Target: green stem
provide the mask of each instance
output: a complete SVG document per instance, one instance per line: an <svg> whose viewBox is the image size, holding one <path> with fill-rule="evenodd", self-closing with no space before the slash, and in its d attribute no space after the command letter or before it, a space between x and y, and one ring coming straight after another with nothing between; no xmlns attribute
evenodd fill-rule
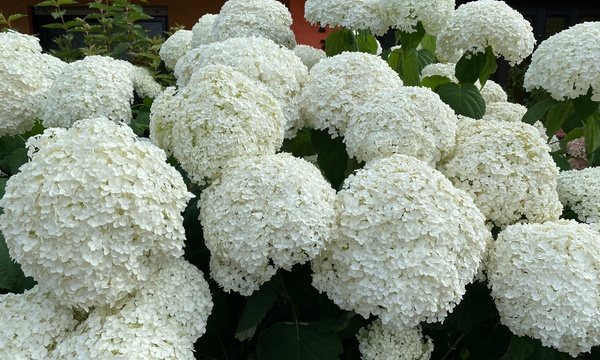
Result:
<svg viewBox="0 0 600 360"><path fill-rule="evenodd" d="M459 336L459 337L451 346L441 359L441 360L445 360L456 348L457 346L464 337L465 335L464 333Z"/></svg>

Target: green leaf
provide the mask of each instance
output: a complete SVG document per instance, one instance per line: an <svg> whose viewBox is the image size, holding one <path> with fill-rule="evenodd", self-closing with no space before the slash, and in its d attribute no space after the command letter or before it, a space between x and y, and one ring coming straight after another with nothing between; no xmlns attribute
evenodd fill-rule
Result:
<svg viewBox="0 0 600 360"><path fill-rule="evenodd" d="M15 293L21 293L25 290L31 288L36 284L32 277L26 277L23 273L19 264L13 261L10 256L5 240L0 232L0 288ZM4 187L6 183L6 178L0 178L0 185L2 188L2 193L4 193Z"/></svg>
<svg viewBox="0 0 600 360"><path fill-rule="evenodd" d="M388 65L394 70L402 77L402 60L404 52L403 49L399 48L394 50L390 52L387 58Z"/></svg>
<svg viewBox="0 0 600 360"><path fill-rule="evenodd" d="M544 124L546 128L546 136L551 137L559 131L565 121L569 116L572 110L572 102L561 102L557 103L549 109L546 116L546 120Z"/></svg>
<svg viewBox="0 0 600 360"><path fill-rule="evenodd" d="M584 127L583 127L586 146L586 152L588 156L588 160L593 160L590 156L600 148L600 111L597 111L588 117L584 122Z"/></svg>
<svg viewBox="0 0 600 360"><path fill-rule="evenodd" d="M77 4L77 1L71 0L57 0L56 4L59 6L66 5L68 5Z"/></svg>
<svg viewBox="0 0 600 360"><path fill-rule="evenodd" d="M533 354L534 350L534 345L532 339L525 337L521 337L514 335L511 338L509 346L506 352L502 357L501 360L525 360L529 358Z"/></svg>
<svg viewBox="0 0 600 360"><path fill-rule="evenodd" d="M24 148L19 148L12 152L10 156L9 163L8 161L9 171L13 174L14 174L18 172L19 168L29 160L27 154L27 150Z"/></svg>
<svg viewBox="0 0 600 360"><path fill-rule="evenodd" d="M240 341L244 341L253 337L257 327L267 314L277 299L277 289L281 282L279 276L274 276L273 278L261 286L259 290L254 292L251 296L247 298L247 301L236 329L235 338Z"/></svg>
<svg viewBox="0 0 600 360"><path fill-rule="evenodd" d="M356 36L356 40L358 48L357 51L373 54L377 54L378 44L376 38L367 30L359 30Z"/></svg>
<svg viewBox="0 0 600 360"><path fill-rule="evenodd" d="M111 55L112 57L119 58L119 55L123 53L129 49L130 45L130 44L126 42L122 42L118 44L117 45L111 53Z"/></svg>
<svg viewBox="0 0 600 360"><path fill-rule="evenodd" d="M416 49L421 42L425 34L424 28L421 22L418 22L416 27L413 32L405 32L397 29L397 34L399 34L401 46L405 51L411 49Z"/></svg>
<svg viewBox="0 0 600 360"><path fill-rule="evenodd" d="M426 50L433 54L435 54L436 48L436 43L437 37L426 33L421 41L421 49Z"/></svg>
<svg viewBox="0 0 600 360"><path fill-rule="evenodd" d="M334 189L338 189L342 183L346 176L346 170L348 166L348 157L345 145L341 137L331 138L330 134L325 130L313 130L311 133L312 146L318 156L317 161L326 178L331 184Z"/></svg>
<svg viewBox="0 0 600 360"><path fill-rule="evenodd" d="M438 87L443 84L452 82L452 80L447 77L439 75L434 75L432 76L426 77L421 80L420 86L428 87L432 90L437 92Z"/></svg>
<svg viewBox="0 0 600 360"><path fill-rule="evenodd" d="M437 63L437 60L433 54L428 50L424 49L420 49L419 51L418 49L419 70L419 74L420 74L423 68L430 64Z"/></svg>
<svg viewBox="0 0 600 360"><path fill-rule="evenodd" d="M66 10L61 10L59 11L55 11L51 13L51 16L55 19L57 19L63 16L66 12Z"/></svg>
<svg viewBox="0 0 600 360"><path fill-rule="evenodd" d="M288 323L278 323L264 331L260 335L258 339L257 350L257 356L259 360L312 360L337 359L343 351L342 345L337 337L334 333L322 333L307 325Z"/></svg>
<svg viewBox="0 0 600 360"><path fill-rule="evenodd" d="M564 142L565 144L573 140L584 136L584 129L582 128L575 128L566 134L561 140L561 142Z"/></svg>
<svg viewBox="0 0 600 360"><path fill-rule="evenodd" d="M535 104L529 108L524 116L523 115L522 121L528 124L533 124L537 121L544 118L549 109L556 105L557 101L553 99L545 99Z"/></svg>
<svg viewBox="0 0 600 360"><path fill-rule="evenodd" d="M341 53L345 51L352 51L355 47L353 34L351 30L343 29L334 29L328 36L325 41L325 52L328 57L334 56Z"/></svg>
<svg viewBox="0 0 600 360"><path fill-rule="evenodd" d="M570 170L570 165L566 158L559 154L552 153L550 154L556 165L561 171Z"/></svg>
<svg viewBox="0 0 600 360"><path fill-rule="evenodd" d="M464 84L444 83L438 87L437 92L441 99L443 101L451 107L457 115L463 115L475 119L480 119L484 114L486 109L484 100L476 86L468 83Z"/></svg>
<svg viewBox="0 0 600 360"><path fill-rule="evenodd" d="M35 5L37 7L42 7L55 6L56 4L56 2L51 0L46 0L48 1L43 1Z"/></svg>
<svg viewBox="0 0 600 360"><path fill-rule="evenodd" d="M489 76L495 72L497 68L496 59L490 46L487 46L485 52L474 54L466 52L457 63L455 69L455 75L460 83L469 83L471 84L478 80L483 85Z"/></svg>
<svg viewBox="0 0 600 360"><path fill-rule="evenodd" d="M596 112L599 107L600 103L595 101L591 100L592 92L592 87L590 87L586 95L582 95L572 100L575 112L579 115L581 119L586 119L595 112Z"/></svg>
<svg viewBox="0 0 600 360"><path fill-rule="evenodd" d="M290 139L284 139L282 151L288 152L292 154L296 157L301 157L315 155L315 152L312 146L311 138L311 134L309 130L303 129L298 132L294 138Z"/></svg>
<svg viewBox="0 0 600 360"><path fill-rule="evenodd" d="M61 23L51 23L43 25L42 26L42 27L50 29L65 29L65 25L64 25Z"/></svg>
<svg viewBox="0 0 600 360"><path fill-rule="evenodd" d="M405 86L417 86L420 84L420 80L419 57L418 52L415 48L411 48L413 49L405 50L402 59L402 72L401 76Z"/></svg>
<svg viewBox="0 0 600 360"><path fill-rule="evenodd" d="M20 14L13 14L8 17L7 22L10 23L14 21L27 16L28 15Z"/></svg>

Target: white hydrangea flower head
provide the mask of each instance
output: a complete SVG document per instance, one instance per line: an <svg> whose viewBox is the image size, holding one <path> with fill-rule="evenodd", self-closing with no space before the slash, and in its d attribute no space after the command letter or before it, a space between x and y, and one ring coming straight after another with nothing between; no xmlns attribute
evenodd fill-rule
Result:
<svg viewBox="0 0 600 360"><path fill-rule="evenodd" d="M492 80L487 80L484 86L480 87L478 80L475 84L479 89L482 96L486 104L486 105L491 104L497 102L508 102L508 97L501 85Z"/></svg>
<svg viewBox="0 0 600 360"><path fill-rule="evenodd" d="M537 224L518 224L510 226L500 232L490 252L490 261L488 265L488 274L489 286L502 322L516 335L540 339L544 346L553 347L574 357L583 352L589 352L592 346L600 345L600 306L598 278L600 278L600 233L587 225L570 220L559 220Z"/></svg>
<svg viewBox="0 0 600 360"><path fill-rule="evenodd" d="M439 165L439 169L452 181L454 185L472 195L476 203L491 224L503 226L522 221L537 222L557 220L562 213L562 208L556 190L556 183L558 175L558 169L549 153L550 149L535 127L521 122L501 122L489 120L474 120L462 119L459 123L454 154Z"/></svg>
<svg viewBox="0 0 600 360"><path fill-rule="evenodd" d="M399 329L390 323L384 325L379 318L366 327L359 330L357 337L362 360L426 360L430 359L434 346L433 342L429 337L423 338L422 331L420 326L411 328Z"/></svg>
<svg viewBox="0 0 600 360"><path fill-rule="evenodd" d="M218 14L205 14L200 17L196 23L192 28L191 48L195 48L201 45L207 44L211 43L215 41L212 36L212 29L214 25L215 20L218 18Z"/></svg>
<svg viewBox="0 0 600 360"><path fill-rule="evenodd" d="M600 22L584 22L573 26L554 35L545 40L540 44L532 55L532 59L524 78L524 86L527 91L536 88L544 88L553 98L558 100L573 99L586 94L591 86L592 90L592 100L600 102L600 65L598 61L598 44L600 40ZM569 54L569 61L560 61L561 54Z"/></svg>
<svg viewBox="0 0 600 360"><path fill-rule="evenodd" d="M47 96L52 83L66 63L55 57L43 53L38 38L34 36L21 34L13 31L0 32L0 77L2 81L0 88L0 136L21 134L26 132L32 128L36 119L42 117L42 105Z"/></svg>
<svg viewBox="0 0 600 360"><path fill-rule="evenodd" d="M279 103L266 86L225 65L209 65L200 69L193 74L188 85L177 92L171 88L165 90L166 94L153 103L150 118L150 136L163 148L169 148L193 182L202 185L220 175L221 169L229 161L233 159L275 154L282 144L284 133L285 118Z"/></svg>
<svg viewBox="0 0 600 360"><path fill-rule="evenodd" d="M301 264L313 259L319 254L331 237L335 226L335 191L313 164L286 153L281 153L274 155L256 157L237 162L225 170L220 178L203 191L200 201L200 219L202 223L206 245L211 252L211 276L227 291L234 290L245 296L249 295L272 277L279 268L290 270L294 264Z"/></svg>
<svg viewBox="0 0 600 360"><path fill-rule="evenodd" d="M78 323L71 309L59 303L49 292L38 285L22 294L8 294L0 295L0 316L2 323L0 330L0 357L4 359L22 359L43 360L47 359L49 352L73 330Z"/></svg>
<svg viewBox="0 0 600 360"><path fill-rule="evenodd" d="M133 84L134 90L137 95L142 98L148 97L151 98L156 98L163 90L162 86L156 81L147 69L139 66L133 66L131 70L133 72L131 73Z"/></svg>
<svg viewBox="0 0 600 360"><path fill-rule="evenodd" d="M453 109L443 102L436 93L425 87L412 87L406 86L376 92L364 104L349 114L344 140L348 154L360 161L369 161L375 158L384 157L397 153L413 156L435 167L436 163L454 147L458 119Z"/></svg>
<svg viewBox="0 0 600 360"><path fill-rule="evenodd" d="M455 75L455 63L433 63L429 64L422 69L420 76L421 80L427 77L436 76L441 76L449 78L452 82L457 83L459 82Z"/></svg>
<svg viewBox="0 0 600 360"><path fill-rule="evenodd" d="M304 7L304 16L307 21L313 25L319 24L322 26L336 27L341 26L353 30L369 29L374 35L383 35L387 30L389 26L386 21L380 5L380 0L306 0Z"/></svg>
<svg viewBox="0 0 600 360"><path fill-rule="evenodd" d="M309 71L313 66L321 60L327 58L326 54L324 50L313 47L312 46L299 44L292 49L295 55L299 57L304 65L306 66Z"/></svg>
<svg viewBox="0 0 600 360"><path fill-rule="evenodd" d="M21 264L24 273L46 286L64 304L83 309L106 304L111 305L137 288L140 281L147 280L154 268L154 261L165 254L181 255L185 236L181 214L191 196L180 174L167 163L164 151L148 142L139 140L128 126L116 124L103 118L81 120L69 130L58 128L48 129L41 135L29 139L27 143L31 159L7 182L5 195L0 202L5 211L0 217L0 226L6 240L11 257Z"/></svg>
<svg viewBox="0 0 600 360"><path fill-rule="evenodd" d="M383 324L394 323L399 328L417 327L422 321L433 322L442 321L462 298L466 285L472 281L477 273L492 237L485 224L485 218L468 194L452 186L451 182L439 172L416 158L396 153L390 157L373 160L345 180L342 190L338 192L339 230L328 246L312 263L314 288L325 293L341 308L354 311L366 318L372 315L379 316Z"/></svg>
<svg viewBox="0 0 600 360"><path fill-rule="evenodd" d="M193 34L191 30L180 29L167 38L159 50L159 55L167 68L173 70L178 60L191 50Z"/></svg>
<svg viewBox="0 0 600 360"><path fill-rule="evenodd" d="M491 46L496 57L503 56L511 66L519 63L532 53L535 43L532 26L518 11L513 9L503 1L491 0L479 0L462 4L454 11L447 27L438 35L436 52L439 59L449 62L457 62L465 52L477 53L484 52L487 46Z"/></svg>
<svg viewBox="0 0 600 360"><path fill-rule="evenodd" d="M327 129L332 136L344 135L350 113L363 104L373 94L380 90L396 88L403 85L402 81L396 72L379 56L358 52L345 52L322 60L313 66L303 87L300 96L301 115L304 119L308 127L322 130Z"/></svg>
<svg viewBox="0 0 600 360"><path fill-rule="evenodd" d="M538 120L533 125L538 131L541 137L544 141L548 143L551 152L555 152L561 150L560 141L556 135L551 136L550 139L546 133L546 128L542 121Z"/></svg>
<svg viewBox="0 0 600 360"><path fill-rule="evenodd" d="M292 138L299 129L304 125L300 120L298 97L301 91L301 87L308 77L308 69L292 50L280 46L267 38L252 36L254 37L238 37L197 47L184 56L177 65L174 73L177 78L177 84L181 87L187 84L191 75L199 69L209 65L227 65L244 74L250 78L264 83L280 103L286 119L285 129L287 138Z"/></svg>
<svg viewBox="0 0 600 360"><path fill-rule="evenodd" d="M574 170L564 171L559 174L557 182L557 189L560 201L564 205L569 207L577 214L580 221L588 223L600 223L600 168L596 167L590 167L580 170Z"/></svg>
<svg viewBox="0 0 600 360"><path fill-rule="evenodd" d="M426 32L432 35L437 35L447 26L454 11L455 5L455 0L380 0L380 5L383 13L384 21L393 28L401 30L410 33L415 31L418 22L421 22Z"/></svg>
<svg viewBox="0 0 600 360"><path fill-rule="evenodd" d="M275 0L227 0L221 9L217 17L214 21L211 36L216 41L221 41L235 37L242 37L259 36L267 38L282 46L292 49L296 44L295 36L291 28L293 20L290 12L284 4Z"/></svg>
<svg viewBox="0 0 600 360"><path fill-rule="evenodd" d="M98 117L106 117L112 121L129 123L132 117L131 106L134 95L134 87L142 92L140 95L156 95L160 89L146 70L140 69L125 61L103 56L89 56L83 59L68 64L53 82L49 90L48 96L43 104L43 127L60 127L67 128L77 121L82 119Z"/></svg>
<svg viewBox="0 0 600 360"><path fill-rule="evenodd" d="M482 118L483 120L514 122L520 122L528 109L524 106L520 104L508 102L493 102L486 105L486 109L485 113Z"/></svg>

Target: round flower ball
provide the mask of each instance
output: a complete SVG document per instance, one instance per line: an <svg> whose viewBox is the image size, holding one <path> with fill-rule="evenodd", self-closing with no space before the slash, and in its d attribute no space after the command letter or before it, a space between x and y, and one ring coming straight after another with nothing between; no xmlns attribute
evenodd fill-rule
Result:
<svg viewBox="0 0 600 360"><path fill-rule="evenodd" d="M512 122L520 122L526 113L528 109L524 106L520 104L508 102L495 102L486 104L486 108L485 113L482 118L484 120L496 121L503 122L501 121Z"/></svg>
<svg viewBox="0 0 600 360"><path fill-rule="evenodd" d="M454 11L446 28L438 35L436 52L439 59L448 62L457 62L465 52L477 53L484 52L487 46L491 46L496 57L503 56L511 66L519 63L532 53L535 41L531 25L519 12L513 9L503 1L491 0L479 0L462 4Z"/></svg>
<svg viewBox="0 0 600 360"><path fill-rule="evenodd" d="M46 360L49 354L56 345L65 339L68 335L78 324L72 309L63 305L41 286L38 285L22 294L15 294L11 293L0 295L0 316L2 323L0 330L0 357L4 359L19 359Z"/></svg>
<svg viewBox="0 0 600 360"><path fill-rule="evenodd" d="M295 55L299 57L304 65L306 66L309 71L313 66L321 60L325 59L327 57L325 51L308 45L300 45L302 44L296 46L292 49Z"/></svg>
<svg viewBox="0 0 600 360"><path fill-rule="evenodd" d="M433 342L429 337L423 338L422 331L420 326L406 329L399 329L393 324L389 323L384 325L378 318L366 327L360 329L357 337L362 360L429 360L434 348Z"/></svg>
<svg viewBox="0 0 600 360"><path fill-rule="evenodd" d="M344 139L348 154L360 161L369 161L375 158L384 157L397 153L413 156L425 162L434 167L439 160L454 147L457 128L457 117L452 109L440 99L438 95L428 88L407 86L380 91L372 95L365 103L350 114L348 121Z"/></svg>
<svg viewBox="0 0 600 360"><path fill-rule="evenodd" d="M279 268L290 270L294 264L302 264L316 257L324 248L332 235L335 222L335 192L316 167L310 163L286 153L252 158L235 163L225 170L220 178L203 191L200 201L200 218L203 228L206 245L211 253L210 267L212 277L227 291L234 290L245 296L250 295L273 276Z"/></svg>
<svg viewBox="0 0 600 360"><path fill-rule="evenodd" d="M343 188L337 195L339 230L326 248L312 263L314 287L328 296L333 302L343 309L353 311L367 318L371 315L379 316L383 324L393 323L399 328L417 327L422 321L433 322L442 321L463 297L466 285L472 282L484 258L491 236L485 224L485 218L468 194L452 186L451 182L439 172L416 158L396 153L390 157L373 160L345 180Z"/></svg>
<svg viewBox="0 0 600 360"><path fill-rule="evenodd" d="M212 36L212 29L214 25L215 20L218 18L218 14L205 14L200 17L196 23L192 28L191 48L195 48L201 45L207 44L215 41Z"/></svg>
<svg viewBox="0 0 600 360"><path fill-rule="evenodd" d="M296 44L296 39L291 27L293 20L290 12L284 4L276 0L227 0L222 7L217 17L214 21L211 36L214 41L221 41L235 37L242 37L259 36L267 38L291 50Z"/></svg>
<svg viewBox="0 0 600 360"><path fill-rule="evenodd" d="M393 28L409 33L416 31L417 23L421 22L426 32L434 36L439 34L446 26L450 20L455 6L455 0L381 0L380 4L385 22Z"/></svg>
<svg viewBox="0 0 600 360"><path fill-rule="evenodd" d="M177 65L174 72L179 86L186 86L192 73L208 65L227 65L244 74L250 78L261 82L267 86L269 90L279 102L286 118L285 123L285 138L292 138L303 125L300 121L298 98L303 84L308 77L308 69L292 50L280 46L267 38L252 36L254 37L238 37L197 47L188 53Z"/></svg>
<svg viewBox="0 0 600 360"><path fill-rule="evenodd" d="M396 72L383 60L379 56L358 52L345 52L322 60L313 66L301 91L300 100L301 113L308 127L323 130L327 129L332 136L344 135L350 113L365 103L368 98L378 91L403 86L402 81Z"/></svg>
<svg viewBox="0 0 600 360"><path fill-rule="evenodd" d="M46 287L64 304L85 310L94 306L111 305L137 288L140 282L148 279L154 269L154 261L165 254L182 255L185 235L181 213L190 197L181 175L167 163L165 152L147 141L140 141L128 126L116 124L104 118L81 120L69 130L55 128L47 130L41 135L28 140L30 161L22 166L19 172L8 180L4 197L0 201L4 212L0 217L0 227L7 243L11 257L21 264L24 273Z"/></svg>
<svg viewBox="0 0 600 360"><path fill-rule="evenodd" d="M508 97L501 85L497 83L492 80L487 80L484 86L480 88L480 92L486 104L486 106L493 103L498 102L508 102ZM478 81L475 84L479 89L480 85Z"/></svg>
<svg viewBox="0 0 600 360"><path fill-rule="evenodd" d="M156 141L160 147L166 149L175 156L192 181L201 186L218 177L228 160L275 154L283 142L285 118L278 101L264 85L225 65L209 65L200 69L193 74L188 85L178 91L170 87L152 104L150 118L150 137Z"/></svg>
<svg viewBox="0 0 600 360"><path fill-rule="evenodd" d="M0 77L3 81L0 90L0 136L23 134L32 128L36 119L42 117L42 107L52 83L66 64L57 58L43 53L37 37L18 33L13 31L0 32Z"/></svg>
<svg viewBox="0 0 600 360"><path fill-rule="evenodd" d="M381 9L380 0L306 0L304 6L304 18L313 25L328 26L334 28L338 26L353 30L358 30L369 29L373 34L382 35L388 30L389 25L385 20L384 15Z"/></svg>
<svg viewBox="0 0 600 360"><path fill-rule="evenodd" d="M43 105L43 124L45 128L54 127L68 128L77 121L85 118L105 117L115 122L122 122L129 123L132 117L131 104L134 98L134 89L142 97L147 95L154 98L160 91L160 86L153 80L148 72L142 69L138 69L126 61L113 59L107 56L89 56L83 59L68 64L57 77L52 84L48 92L48 96Z"/></svg>
<svg viewBox="0 0 600 360"><path fill-rule="evenodd" d="M533 53L531 62L524 77L524 86L527 91L536 88L543 88L556 100L574 99L582 95L587 95L589 88L593 89L591 99L597 102L600 101L600 65L598 61L598 49L600 42L600 22L584 22L573 26L554 35L543 41ZM569 54L569 61L560 61L557 54Z"/></svg>
<svg viewBox="0 0 600 360"><path fill-rule="evenodd" d="M437 167L453 182L453 185L469 193L486 217L489 223L500 227L523 221L538 222L557 220L562 215L562 208L556 189L556 183L559 171L549 153L550 149L536 128L526 123L486 120L476 120L462 119L459 123L454 153Z"/></svg>
<svg viewBox="0 0 600 360"><path fill-rule="evenodd" d="M589 352L592 346L600 345L600 301L598 297L600 272L600 233L587 225L570 220L559 220L537 224L518 224L510 226L500 232L490 252L487 275L492 294L502 322L516 335L540 339L544 346L553 347L574 357L583 352Z"/></svg>
<svg viewBox="0 0 600 360"><path fill-rule="evenodd" d="M168 69L174 69L177 61L187 53L191 48L192 34L191 30L180 29L167 38L160 48L159 55Z"/></svg>
<svg viewBox="0 0 600 360"><path fill-rule="evenodd" d="M600 223L600 168L596 167L592 167L579 170L574 170L564 171L559 174L557 182L557 189L560 201L563 205L567 206L576 213L580 221L588 223Z"/></svg>

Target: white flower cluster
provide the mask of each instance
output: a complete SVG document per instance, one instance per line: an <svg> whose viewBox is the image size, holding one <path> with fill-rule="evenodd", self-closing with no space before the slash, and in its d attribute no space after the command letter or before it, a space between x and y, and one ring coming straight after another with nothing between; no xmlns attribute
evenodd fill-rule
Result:
<svg viewBox="0 0 600 360"><path fill-rule="evenodd" d="M562 213L562 208L556 190L556 180L558 176L558 169L549 153L550 149L535 127L521 122L500 122L488 120L474 120L462 119L459 123L459 130L456 137L457 142L454 154L438 168L457 186L472 195L477 205L485 215L489 222L498 226L504 226L524 220L531 222L539 222L557 220Z"/></svg>
<svg viewBox="0 0 600 360"><path fill-rule="evenodd" d="M585 224L564 220L539 224L517 224L508 227L500 233L491 250L488 271L489 285L503 324L518 336L529 336L541 340L542 344L566 352L575 357L582 352L589 352L592 346L600 345L600 300L598 296L600 272L600 234Z"/></svg>
<svg viewBox="0 0 600 360"><path fill-rule="evenodd" d="M421 80L427 77L436 76L441 76L449 78L452 82L457 83L459 82L455 75L455 69L456 63L433 63L427 65L422 69L420 77L421 77Z"/></svg>
<svg viewBox="0 0 600 360"><path fill-rule="evenodd" d="M159 55L168 69L174 69L177 61L187 53L191 48L193 34L191 30L180 29L167 38L160 48Z"/></svg>
<svg viewBox="0 0 600 360"><path fill-rule="evenodd" d="M359 349L362 360L426 360L430 359L434 346L433 342L428 336L424 342L420 327L416 327L404 329L398 329L392 324L383 324L380 319L377 319L366 327L360 330L357 337L359 341Z"/></svg>
<svg viewBox="0 0 600 360"><path fill-rule="evenodd" d="M283 140L285 119L279 103L266 86L225 65L209 65L200 69L193 74L188 85L178 91L172 88L167 89L152 105L150 119L150 136L164 149L168 149L180 163L192 181L200 185L219 176L222 167L231 159L273 154L280 148Z"/></svg>
<svg viewBox="0 0 600 360"><path fill-rule="evenodd" d="M292 49L295 55L299 57L304 65L306 66L309 71L313 66L321 60L327 58L325 51L313 47L308 45L297 45Z"/></svg>
<svg viewBox="0 0 600 360"><path fill-rule="evenodd" d="M197 47L184 56L178 63L174 73L177 78L177 84L181 87L185 86L193 73L208 65L227 65L244 74L250 78L264 83L272 94L280 103L286 119L286 138L291 138L303 125L300 121L298 98L303 84L308 77L308 69L296 55L293 51L282 47L265 37L238 37Z"/></svg>
<svg viewBox="0 0 600 360"><path fill-rule="evenodd" d="M423 321L433 322L442 321L462 298L466 285L474 279L491 239L491 234L485 224L485 218L468 194L453 187L450 181L437 171L418 159L405 155L398 154L372 161L345 180L343 188L337 195L339 210L339 231L326 248L312 263L314 288L328 295L341 309L351 310L365 317L372 315L379 316L384 324L395 323L398 328L416 327Z"/></svg>
<svg viewBox="0 0 600 360"><path fill-rule="evenodd" d="M248 296L274 275L279 267L289 271L294 264L302 264L316 257L330 240L335 224L335 192L316 167L308 162L286 153L252 158L236 163L224 171L221 177L203 191L200 201L200 217L203 227L206 245L211 252L211 276L227 291L233 290Z"/></svg>
<svg viewBox="0 0 600 360"><path fill-rule="evenodd" d="M364 103L371 95L380 90L389 89L402 86L402 81L396 72L383 60L379 56L358 52L345 52L322 60L312 68L301 92L300 97L301 114L305 121L307 126L318 129L327 129L332 136L344 135L349 114Z"/></svg>
<svg viewBox="0 0 600 360"><path fill-rule="evenodd" d="M554 35L542 42L533 54L531 63L525 75L524 82L525 89L543 88L554 98L558 100L573 99L586 94L591 86L592 90L592 100L600 102L600 64L598 60L598 43L600 39L600 22L585 22L573 26ZM568 53L568 61L564 60L564 55Z"/></svg>
<svg viewBox="0 0 600 360"><path fill-rule="evenodd" d="M201 45L208 44L215 41L212 36L212 29L214 25L215 21L219 16L216 14L205 14L200 17L196 23L192 28L191 48L195 48Z"/></svg>
<svg viewBox="0 0 600 360"><path fill-rule="evenodd" d="M182 258L165 257L151 279L141 284L138 290L120 301L113 307L97 307L89 315L65 340L60 343L52 353L50 359L99 359L121 357L128 359L193 359L193 343L205 332L207 320L213 306L208 284L204 279L202 272Z"/></svg>
<svg viewBox="0 0 600 360"><path fill-rule="evenodd" d="M564 171L559 174L557 182L557 189L560 200L562 204L569 207L577 214L580 221L588 223L600 223L600 168L596 167L592 167L579 170Z"/></svg>
<svg viewBox="0 0 600 360"><path fill-rule="evenodd" d="M344 141L346 145L348 154L360 161L369 161L375 158L384 157L397 153L413 156L435 167L437 162L454 147L457 128L457 117L452 109L440 99L438 95L428 88L407 86L380 91L372 95L368 100L349 115Z"/></svg>
<svg viewBox="0 0 600 360"><path fill-rule="evenodd" d="M39 285L23 294L10 294L0 295L0 318L2 322L0 329L0 359L20 359L43 360L47 359L49 352L73 330L78 323L71 309L62 305L48 292Z"/></svg>
<svg viewBox="0 0 600 360"><path fill-rule="evenodd" d="M421 22L426 32L432 35L438 35L447 25L454 11L455 4L455 0L379 0L385 23L393 28L401 30L410 33L415 31L418 22Z"/></svg>
<svg viewBox="0 0 600 360"><path fill-rule="evenodd" d="M16 33L8 30L7 32L0 32L0 77L3 81L0 90L0 136L21 134L31 129L35 122L36 118L41 118L42 112L42 105L47 95L52 82L66 64L59 59L43 53L37 37Z"/></svg>
<svg viewBox="0 0 600 360"><path fill-rule="evenodd" d="M509 122L520 122L528 109L524 106L520 104L508 102L499 102L486 103L486 110L484 116L481 118L484 120L496 121L500 122L504 121Z"/></svg>
<svg viewBox="0 0 600 360"><path fill-rule="evenodd" d="M342 26L346 28L354 30L369 29L373 34L380 35L384 34L387 30L389 26L384 20L383 14L381 10L380 0L306 0L304 6L304 18L309 22L314 25L318 23L322 26L328 25L332 27Z"/></svg>
<svg viewBox="0 0 600 360"><path fill-rule="evenodd" d="M457 62L465 52L477 53L485 51L486 46L491 46L496 57L503 56L512 65L517 64L532 53L535 41L531 25L519 12L513 9L503 1L491 0L479 0L462 4L455 10L447 27L438 35L436 51L439 59L450 62Z"/></svg>
<svg viewBox="0 0 600 360"><path fill-rule="evenodd" d="M508 102L508 97L501 85L497 83L492 80L487 80L484 86L480 88L480 92L486 104L486 106L493 103L498 102ZM480 85L478 81L475 84L479 89Z"/></svg>
<svg viewBox="0 0 600 360"><path fill-rule="evenodd" d="M155 96L160 91L160 87L145 70L139 69L125 61L102 56L89 56L81 60L76 61L67 65L54 81L51 86L42 108L43 114L43 124L46 128L51 127L60 127L67 128L77 121L82 119L98 117L106 117L115 122L130 122L132 117L131 106L135 88L142 95Z"/></svg>
<svg viewBox="0 0 600 360"><path fill-rule="evenodd" d="M276 43L291 49L296 45L295 35L291 29L292 21L292 16L286 6L279 1L275 0L227 0L223 6L214 22L211 35L214 41L222 41L234 37L241 37L260 36L270 39Z"/></svg>
<svg viewBox="0 0 600 360"><path fill-rule="evenodd" d="M129 126L116 124L104 118L81 120L69 130L54 128L28 140L30 161L22 166L19 172L8 180L4 197L0 201L5 212L0 216L0 226L7 243L11 257L21 264L23 272L47 287L64 304L84 309L99 305L111 305L134 290L140 282L149 279L155 260L167 254L178 256L183 254L184 232L181 213L190 197L180 173L166 163L166 155L162 150L148 142L139 141Z"/></svg>

